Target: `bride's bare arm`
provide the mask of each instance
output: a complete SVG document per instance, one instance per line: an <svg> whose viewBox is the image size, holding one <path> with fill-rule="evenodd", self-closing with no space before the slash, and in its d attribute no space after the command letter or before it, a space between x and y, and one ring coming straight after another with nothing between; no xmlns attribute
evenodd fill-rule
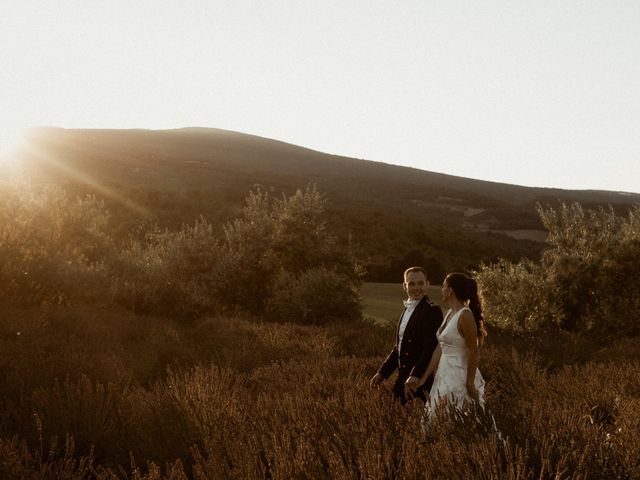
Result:
<svg viewBox="0 0 640 480"><path fill-rule="evenodd" d="M426 381L429 376L435 372L438 366L441 355L441 348L439 344L434 351L432 355L429 363L424 373L420 378L419 385L421 385Z"/></svg>
<svg viewBox="0 0 640 480"><path fill-rule="evenodd" d="M475 379L476 371L478 366L479 354L477 335L477 327L471 311L464 310L461 315L458 323L459 333L463 336L468 353L467 371L466 380L466 388L469 396L475 400L478 400L478 392L475 386Z"/></svg>

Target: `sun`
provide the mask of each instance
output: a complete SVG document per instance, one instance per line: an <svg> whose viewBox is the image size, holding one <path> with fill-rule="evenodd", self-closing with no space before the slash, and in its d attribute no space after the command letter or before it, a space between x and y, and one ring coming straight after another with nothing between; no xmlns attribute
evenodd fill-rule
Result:
<svg viewBox="0 0 640 480"><path fill-rule="evenodd" d="M0 124L0 167L7 167L16 166L18 162L18 152L23 140L24 128L5 124L4 125Z"/></svg>

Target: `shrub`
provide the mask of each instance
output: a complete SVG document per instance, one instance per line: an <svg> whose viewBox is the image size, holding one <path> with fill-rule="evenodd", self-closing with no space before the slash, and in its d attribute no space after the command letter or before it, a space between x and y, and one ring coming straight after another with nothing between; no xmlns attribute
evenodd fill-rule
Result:
<svg viewBox="0 0 640 480"><path fill-rule="evenodd" d="M245 415L244 409L246 405L243 401L247 396L243 386L243 378L231 369L223 369L211 365L206 367L197 366L187 371L175 372L169 367L165 379L156 381L150 388L139 388L132 390L129 400L130 419L125 434L130 441L135 456L164 463L188 458L190 449L195 445L202 445L205 438L212 440L216 437L233 435L244 427L241 423Z"/></svg>
<svg viewBox="0 0 640 480"><path fill-rule="evenodd" d="M259 191L249 193L241 217L225 226L221 255L217 270L218 281L215 287L216 295L227 311L243 311L255 314L262 314L268 311L286 315L285 320L293 319L308 323L321 322L330 316L342 314L352 315L360 308L353 303L357 298L353 292L360 285L361 272L349 252L337 245L335 237L327 230L324 215L324 199L316 189L309 187L303 192L299 190L292 196L271 201L267 193ZM298 302L288 308L284 305L288 287L297 289L294 295L289 294L289 301ZM301 286L303 279L313 284L309 286ZM313 314L322 315L319 319L314 319ZM300 299L293 298L296 294L303 295Z"/></svg>
<svg viewBox="0 0 640 480"><path fill-rule="evenodd" d="M267 312L271 317L281 321L308 324L322 324L335 319L353 319L361 317L361 309L359 292L351 286L350 279L345 275L324 267L308 269L298 274L284 271L275 279L271 297L267 306Z"/></svg>
<svg viewBox="0 0 640 480"><path fill-rule="evenodd" d="M487 320L501 326L517 329L528 329L552 325L568 330L593 331L599 334L640 335L638 316L640 305L640 276L636 273L640 260L640 207L633 208L626 218L616 215L612 209L584 210L578 203L569 206L563 205L558 209L538 207L538 211L543 223L549 232L549 248L543 253L539 266L526 261L515 265L505 261L480 269L477 278L486 301Z"/></svg>
<svg viewBox="0 0 640 480"><path fill-rule="evenodd" d="M104 289L106 274L102 258L113 249L113 242L106 232L110 216L103 203L92 196L70 199L60 187L50 186L38 188L25 184L12 184L3 186L0 197L0 301L22 304L61 304L83 300L97 298Z"/></svg>
<svg viewBox="0 0 640 480"><path fill-rule="evenodd" d="M164 231L154 231L147 234L142 241L134 241L113 258L110 266L111 274L111 294L115 302L139 313L150 314L158 314L182 318L214 312L216 308L216 300L213 294L216 278L214 269L219 258L219 251L212 225L201 217L192 225L183 225L178 232Z"/></svg>
<svg viewBox="0 0 640 480"><path fill-rule="evenodd" d="M38 450L34 455L23 441L15 438L10 440L0 439L0 477L7 480L31 480L56 479L83 480L92 476L95 471L93 467L93 454L78 457L75 448L73 438L67 436L64 447L53 441L48 453L48 457L44 457L44 451Z"/></svg>
<svg viewBox="0 0 640 480"><path fill-rule="evenodd" d="M110 214L94 196L71 200L61 187L34 188L27 185L10 184L0 197L0 303L45 304L114 303L143 314L164 315L182 319L216 313L242 311L263 316L268 308L280 312L285 286L283 279L302 278L312 281L313 287L300 287L301 301L294 315L286 318L311 323L324 322L329 317L358 315L360 309L355 291L360 284L361 272L348 251L336 243L335 236L326 229L323 197L314 187L274 200L260 191L250 193L240 217L225 226L222 238L203 217L177 231L155 229L116 243L106 232L110 229Z"/></svg>
<svg viewBox="0 0 640 480"><path fill-rule="evenodd" d="M268 295L270 266L267 260L273 223L272 213L269 206L268 194L258 191L249 193L246 199L246 203L239 218L225 225L223 242L218 271L219 276L214 291L226 309L231 311L241 309L255 313L263 311Z"/></svg>
<svg viewBox="0 0 640 480"><path fill-rule="evenodd" d="M85 455L93 455L94 446L98 446L97 455L102 459L107 453L113 456L113 451L118 449L119 433L122 429L124 421L123 399L127 394L128 385L102 384L94 381L82 374L76 381L67 377L62 383L56 380L52 388L37 388L32 395L32 407L42 429L39 435L49 438L62 434L72 436L79 452Z"/></svg>
<svg viewBox="0 0 640 480"><path fill-rule="evenodd" d="M244 373L268 364L292 359L301 359L320 354L327 355L333 353L333 345L325 329L305 327L299 325L249 320L236 317L216 317L202 319L185 332L191 355L187 358L194 361L213 363L221 367L232 368Z"/></svg>
<svg viewBox="0 0 640 480"><path fill-rule="evenodd" d="M540 301L542 284L541 279L541 267L529 261L524 261L516 265L503 259L490 266L482 265L476 275L483 299L484 315L490 321L492 326L513 331L525 331L538 326L541 322Z"/></svg>

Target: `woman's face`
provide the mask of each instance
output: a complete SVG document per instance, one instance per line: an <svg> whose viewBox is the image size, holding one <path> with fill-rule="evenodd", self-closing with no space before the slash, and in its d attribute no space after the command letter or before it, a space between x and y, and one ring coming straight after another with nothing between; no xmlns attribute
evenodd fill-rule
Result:
<svg viewBox="0 0 640 480"><path fill-rule="evenodd" d="M443 282L442 289L442 297L445 302L449 301L453 291L452 290L449 286L446 280Z"/></svg>

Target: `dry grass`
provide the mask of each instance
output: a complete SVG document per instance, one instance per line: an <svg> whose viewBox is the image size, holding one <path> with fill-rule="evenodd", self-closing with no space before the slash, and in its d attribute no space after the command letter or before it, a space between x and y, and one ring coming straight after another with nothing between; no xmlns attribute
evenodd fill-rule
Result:
<svg viewBox="0 0 640 480"><path fill-rule="evenodd" d="M166 319L136 316L123 312L63 308L52 310L9 310L10 316L2 325L0 379L3 394L0 422L0 475L4 478L246 479L251 478L289 479L542 478L640 478L640 448L634 440L640 428L637 412L640 407L640 341L631 338L607 347L591 339L566 336L541 338L517 337L494 331L482 352L481 367L489 383L487 401L506 441L471 426L443 420L435 433L425 439L419 427L422 411L418 404L403 408L391 401L388 394L369 391L368 382L392 342L393 329L365 322L321 327L266 323L230 318L209 318L191 327L176 325ZM574 342L568 358L559 346Z"/></svg>

